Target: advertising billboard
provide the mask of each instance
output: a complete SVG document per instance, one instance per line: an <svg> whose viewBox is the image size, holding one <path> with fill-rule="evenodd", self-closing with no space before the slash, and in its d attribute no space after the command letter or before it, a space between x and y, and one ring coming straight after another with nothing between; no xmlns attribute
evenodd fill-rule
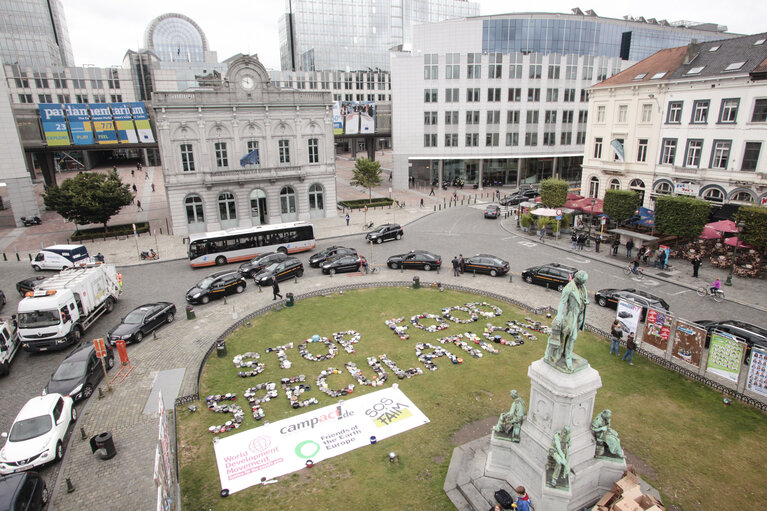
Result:
<svg viewBox="0 0 767 511"><path fill-rule="evenodd" d="M343 119L341 113L341 106L340 102L336 101L333 104L333 131L334 135L342 135L344 131L343 128Z"/></svg>
<svg viewBox="0 0 767 511"><path fill-rule="evenodd" d="M94 103L89 105L94 128L95 128L97 144L118 144L117 135L115 131L114 121L112 115L109 105L105 103Z"/></svg>
<svg viewBox="0 0 767 511"><path fill-rule="evenodd" d="M700 368L701 356L706 335L706 330L692 323L680 319L676 323L676 329L674 335L672 351L672 356Z"/></svg>
<svg viewBox="0 0 767 511"><path fill-rule="evenodd" d="M746 344L726 334L714 332L711 336L708 361L706 370L712 373L737 383L741 365L745 353Z"/></svg>
<svg viewBox="0 0 767 511"><path fill-rule="evenodd" d="M94 144L94 139L90 114L87 104L80 103L78 104L66 104L65 109L69 126L72 136L75 145L90 145Z"/></svg>
<svg viewBox="0 0 767 511"><path fill-rule="evenodd" d="M746 385L746 389L760 394L767 397L767 352L762 348L754 346L752 349L751 360Z"/></svg>
<svg viewBox="0 0 767 511"><path fill-rule="evenodd" d="M138 143L138 139L134 125L133 119L131 113L131 109L129 103L112 103L110 105L115 123L119 140L122 143Z"/></svg>
<svg viewBox="0 0 767 511"><path fill-rule="evenodd" d="M39 104L39 111L46 140L48 146L53 146L70 145L70 140L65 117L64 110L61 104Z"/></svg>
<svg viewBox="0 0 767 511"><path fill-rule="evenodd" d="M616 318L620 323L624 332L627 335L632 332L636 337L639 321L641 315L642 307L632 302L620 300L617 306Z"/></svg>
<svg viewBox="0 0 767 511"><path fill-rule="evenodd" d="M673 323L673 317L669 316L665 311L661 311L649 308L647 312L645 323L645 328L643 337L643 341L665 352L667 348L671 332L671 327Z"/></svg>
<svg viewBox="0 0 767 511"><path fill-rule="evenodd" d="M375 102L363 102L345 101L340 103L340 117L343 121L343 129L345 134L371 134L375 133ZM335 110L334 112L334 119L335 121ZM336 126L334 121L334 130Z"/></svg>
<svg viewBox="0 0 767 511"><path fill-rule="evenodd" d="M148 115L147 114L145 106L143 102L131 102L130 104L133 117L138 134L139 142L144 143L154 143L155 139L153 135Z"/></svg>

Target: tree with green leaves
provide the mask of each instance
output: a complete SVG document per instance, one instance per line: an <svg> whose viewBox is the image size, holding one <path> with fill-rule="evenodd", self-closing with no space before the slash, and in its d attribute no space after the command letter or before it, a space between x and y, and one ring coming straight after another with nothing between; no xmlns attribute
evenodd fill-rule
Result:
<svg viewBox="0 0 767 511"><path fill-rule="evenodd" d="M738 210L736 216L736 222L744 222L743 232L739 236L743 242L763 250L767 247L767 208L756 206L741 206Z"/></svg>
<svg viewBox="0 0 767 511"><path fill-rule="evenodd" d="M603 208L604 213L613 220L619 223L623 222L633 217L639 205L639 196L635 191L627 190L607 190L605 193Z"/></svg>
<svg viewBox="0 0 767 511"><path fill-rule="evenodd" d="M660 196L656 199L655 210L655 229L664 235L673 235L687 239L697 238L701 233L705 225L708 221L711 207L707 201L687 196Z"/></svg>
<svg viewBox="0 0 767 511"><path fill-rule="evenodd" d="M542 180L540 184L541 204L548 208L559 208L563 206L567 200L567 197L569 186L568 182L557 178L548 178Z"/></svg>
<svg viewBox="0 0 767 511"><path fill-rule="evenodd" d="M360 158L355 161L355 166L353 170L353 177L349 184L353 186L361 186L368 189L369 193L369 201L372 201L372 188L381 184L381 167L379 162L373 161L366 158Z"/></svg>
<svg viewBox="0 0 767 511"><path fill-rule="evenodd" d="M44 202L47 207L54 210L67 220L79 225L93 223L103 224L106 233L108 221L134 198L127 184L123 184L116 172L112 171L107 174L92 172L81 173L73 178L67 179L59 186L51 186L43 195Z"/></svg>

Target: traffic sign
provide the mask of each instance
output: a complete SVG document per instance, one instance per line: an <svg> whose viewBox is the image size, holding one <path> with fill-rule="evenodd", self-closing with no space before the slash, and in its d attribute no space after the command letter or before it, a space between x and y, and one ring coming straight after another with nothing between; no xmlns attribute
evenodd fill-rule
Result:
<svg viewBox="0 0 767 511"><path fill-rule="evenodd" d="M563 213L561 208L556 210L556 215L557 217L561 217Z"/></svg>
<svg viewBox="0 0 767 511"><path fill-rule="evenodd" d="M93 340L96 353L97 358L103 358L107 355L106 354L105 342L103 338L98 338Z"/></svg>

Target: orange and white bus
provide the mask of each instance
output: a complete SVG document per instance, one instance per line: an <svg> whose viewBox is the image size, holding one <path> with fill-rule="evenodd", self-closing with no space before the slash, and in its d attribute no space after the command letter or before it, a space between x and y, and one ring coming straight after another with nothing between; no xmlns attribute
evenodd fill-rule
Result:
<svg viewBox="0 0 767 511"><path fill-rule="evenodd" d="M294 222L290 223L261 225L249 228L235 228L227 230L195 234L190 235L188 254L191 267L200 267L218 265L234 262L243 262L249 260L262 253L277 251L285 253L295 253L313 249L316 245L312 225L307 222Z"/></svg>

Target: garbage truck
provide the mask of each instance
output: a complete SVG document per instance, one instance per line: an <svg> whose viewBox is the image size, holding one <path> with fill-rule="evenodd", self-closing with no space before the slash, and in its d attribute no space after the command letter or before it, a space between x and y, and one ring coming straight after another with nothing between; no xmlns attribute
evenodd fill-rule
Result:
<svg viewBox="0 0 767 511"><path fill-rule="evenodd" d="M82 267L69 268L62 271L58 275L47 279L20 301L17 314L18 332L23 349L30 352L37 352L61 349L79 342L84 332L101 316L112 311L121 293L121 275L117 273L115 266L107 264L88 264Z"/></svg>

